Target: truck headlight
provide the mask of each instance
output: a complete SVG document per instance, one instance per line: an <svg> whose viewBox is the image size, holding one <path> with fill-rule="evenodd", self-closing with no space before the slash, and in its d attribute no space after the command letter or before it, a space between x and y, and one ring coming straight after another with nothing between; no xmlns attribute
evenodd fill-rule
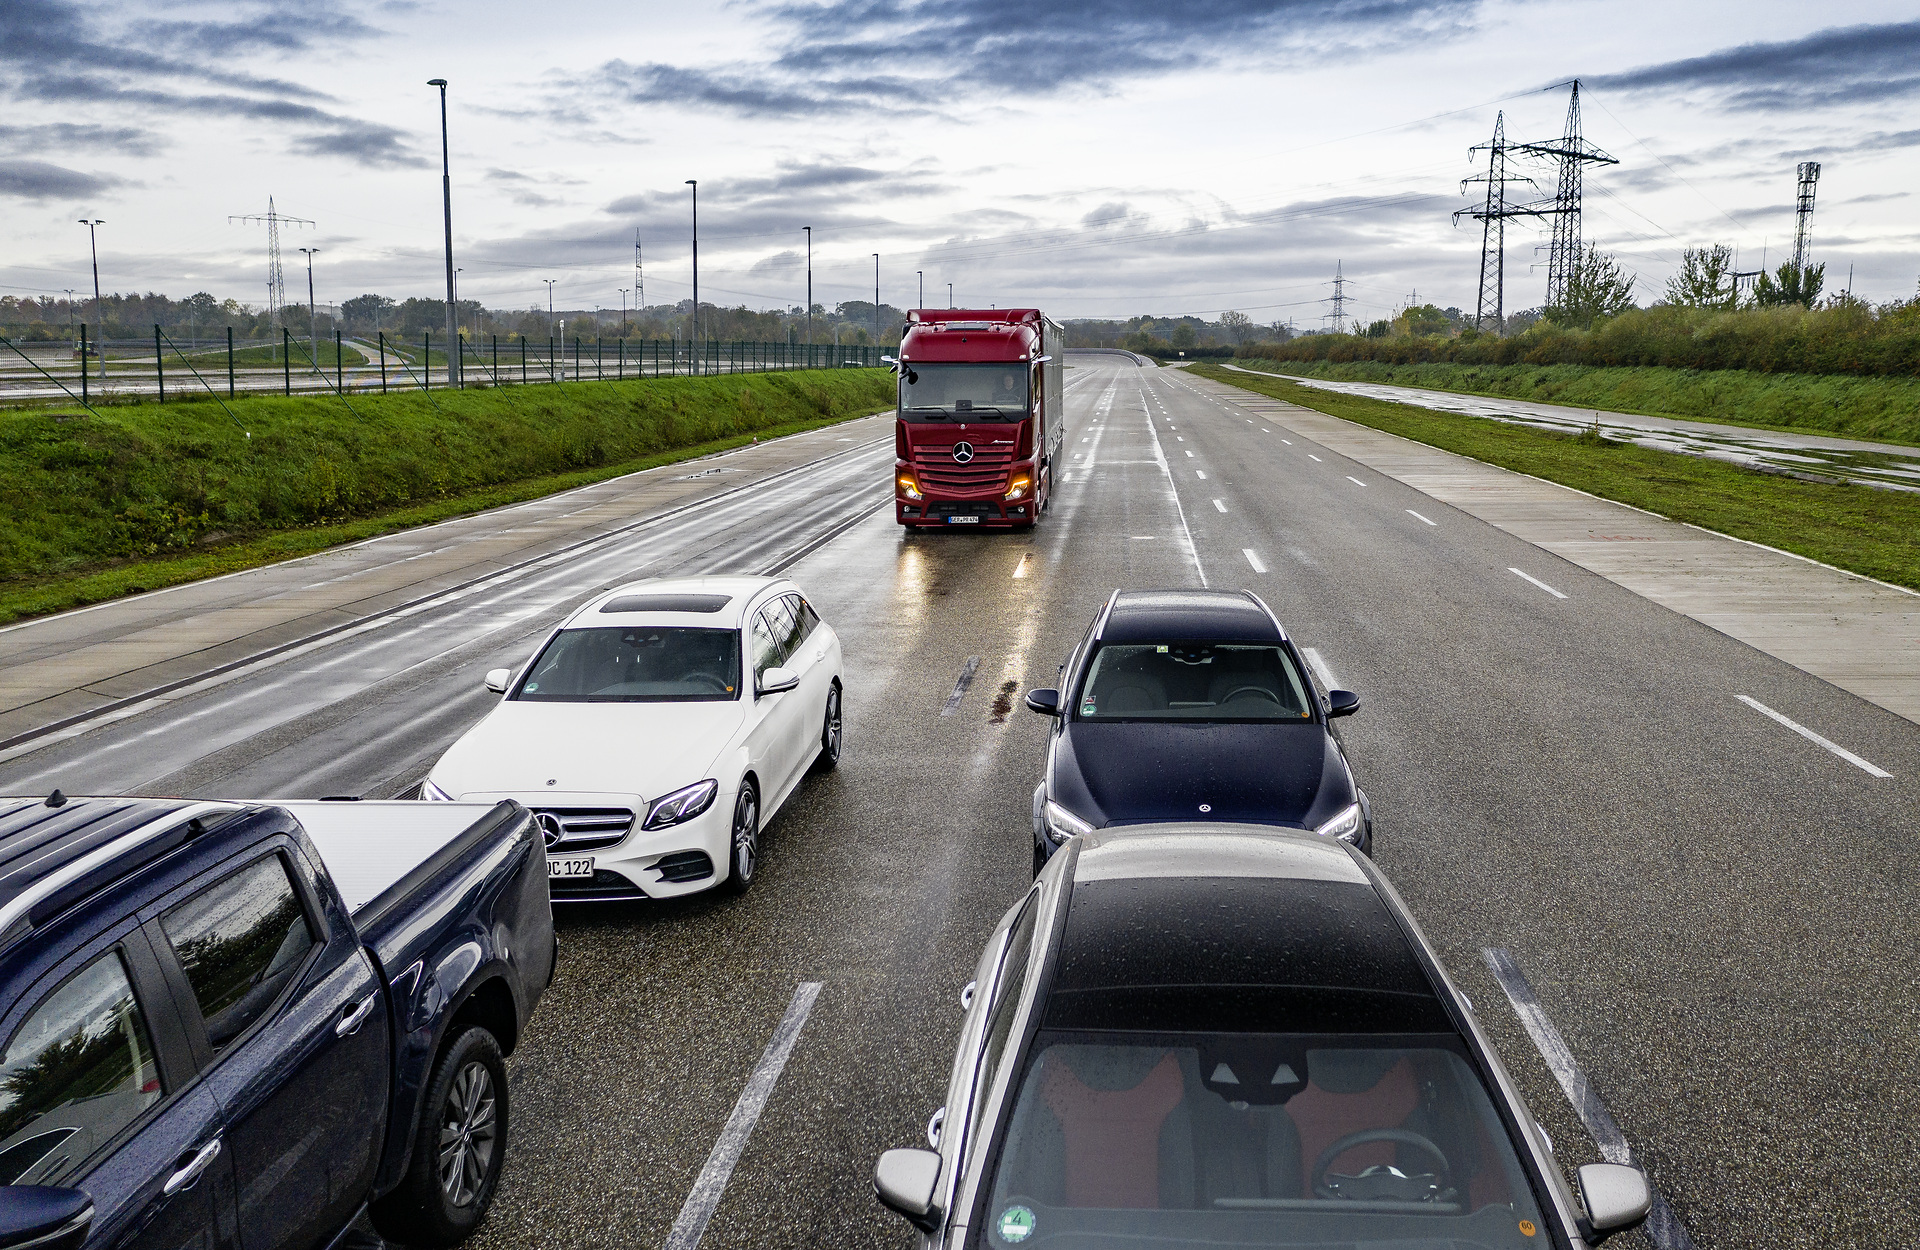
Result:
<svg viewBox="0 0 1920 1250"><path fill-rule="evenodd" d="M430 780L423 780L420 787L420 799L427 801L453 801L453 797L435 784Z"/></svg>
<svg viewBox="0 0 1920 1250"><path fill-rule="evenodd" d="M1357 802L1347 806L1327 821L1316 827L1315 832L1323 836L1331 837L1358 846L1363 828L1362 808Z"/></svg>
<svg viewBox="0 0 1920 1250"><path fill-rule="evenodd" d="M1005 499L1010 500L1017 499L1026 493L1031 485L1031 478L1021 476L1012 479L1010 486L1005 495Z"/></svg>
<svg viewBox="0 0 1920 1250"><path fill-rule="evenodd" d="M1052 800L1047 800L1044 809L1044 830L1049 840L1058 846L1073 836L1092 832L1096 827Z"/></svg>
<svg viewBox="0 0 1920 1250"><path fill-rule="evenodd" d="M913 478L902 474L897 480L898 487L907 498L917 500L921 499L922 495Z"/></svg>
<svg viewBox="0 0 1920 1250"><path fill-rule="evenodd" d="M701 814L711 806L717 793L718 784L716 779L708 779L656 799L651 804L642 827L646 830L664 829L691 819Z"/></svg>

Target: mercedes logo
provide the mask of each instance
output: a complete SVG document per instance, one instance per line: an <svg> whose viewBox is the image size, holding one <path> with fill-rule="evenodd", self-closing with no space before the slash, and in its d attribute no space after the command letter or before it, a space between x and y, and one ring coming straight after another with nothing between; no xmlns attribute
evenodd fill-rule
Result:
<svg viewBox="0 0 1920 1250"><path fill-rule="evenodd" d="M545 846L550 849L560 841L563 835L563 829L559 818L553 814L544 812L537 815L536 822L541 830Z"/></svg>
<svg viewBox="0 0 1920 1250"><path fill-rule="evenodd" d="M957 463L964 464L971 462L975 455L974 447L968 442L962 441L954 444L952 454L954 459Z"/></svg>

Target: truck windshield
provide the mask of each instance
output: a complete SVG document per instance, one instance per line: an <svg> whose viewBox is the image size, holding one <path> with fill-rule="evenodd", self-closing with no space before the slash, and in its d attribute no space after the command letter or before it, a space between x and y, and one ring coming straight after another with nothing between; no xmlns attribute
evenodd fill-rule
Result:
<svg viewBox="0 0 1920 1250"><path fill-rule="evenodd" d="M1000 363L925 364L912 366L899 380L900 418L911 421L969 420L976 421L998 420L1015 421L1026 418L1029 407L1028 366L1023 363Z"/></svg>

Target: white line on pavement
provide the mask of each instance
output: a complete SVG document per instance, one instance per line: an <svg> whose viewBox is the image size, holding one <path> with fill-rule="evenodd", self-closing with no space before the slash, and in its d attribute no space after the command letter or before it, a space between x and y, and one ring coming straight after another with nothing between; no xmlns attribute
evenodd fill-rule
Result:
<svg viewBox="0 0 1920 1250"><path fill-rule="evenodd" d="M1878 778L1890 778L1892 774L1838 745L1823 736L1759 702L1745 695L1738 695L1738 700L1866 772Z"/></svg>
<svg viewBox="0 0 1920 1250"><path fill-rule="evenodd" d="M1559 599L1566 599L1568 596L1518 568L1510 567L1509 571Z"/></svg>
<svg viewBox="0 0 1920 1250"><path fill-rule="evenodd" d="M1308 452L1309 458L1315 461L1324 463L1321 458Z"/></svg>
<svg viewBox="0 0 1920 1250"><path fill-rule="evenodd" d="M1303 647L1300 651L1324 689L1329 690L1343 688L1318 649L1313 647Z"/></svg>
<svg viewBox="0 0 1920 1250"><path fill-rule="evenodd" d="M1206 480L1206 475L1204 471L1196 470L1197 477L1201 480Z"/></svg>
<svg viewBox="0 0 1920 1250"><path fill-rule="evenodd" d="M1437 526L1437 523L1427 518L1421 514L1411 509L1405 510L1417 519L1430 526Z"/></svg>
<svg viewBox="0 0 1920 1250"><path fill-rule="evenodd" d="M1267 568L1253 549L1242 549L1243 555L1249 564L1256 573L1267 573Z"/></svg>
<svg viewBox="0 0 1920 1250"><path fill-rule="evenodd" d="M1574 1109L1608 1162L1631 1165L1634 1157L1621 1129L1591 1086L1560 1032L1545 1012L1526 977L1509 951L1498 948L1483 949L1483 958ZM1656 1189L1653 1210L1645 1227L1648 1238L1661 1250L1692 1250L1691 1236Z"/></svg>
<svg viewBox="0 0 1920 1250"><path fill-rule="evenodd" d="M1353 482L1357 485L1364 487L1365 483L1359 479L1354 477L1351 475L1346 475L1348 480Z"/></svg>
<svg viewBox="0 0 1920 1250"><path fill-rule="evenodd" d="M1186 450L1185 455L1191 458L1195 454L1190 450Z"/></svg>
<svg viewBox="0 0 1920 1250"><path fill-rule="evenodd" d="M788 1008L735 1105L666 1240L665 1250L696 1250L759 1117L791 1053L822 988L822 982L804 982L798 985Z"/></svg>
<svg viewBox="0 0 1920 1250"><path fill-rule="evenodd" d="M1015 579L1023 579L1027 577L1033 561L1033 552L1027 552L1021 557L1011 575Z"/></svg>
<svg viewBox="0 0 1920 1250"><path fill-rule="evenodd" d="M1213 504L1219 512L1226 513L1228 510L1222 499L1212 499Z"/></svg>

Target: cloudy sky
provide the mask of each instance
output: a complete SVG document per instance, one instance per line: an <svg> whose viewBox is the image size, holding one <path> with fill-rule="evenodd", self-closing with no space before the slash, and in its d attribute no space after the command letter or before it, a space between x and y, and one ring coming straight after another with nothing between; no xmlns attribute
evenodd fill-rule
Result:
<svg viewBox="0 0 1920 1250"><path fill-rule="evenodd" d="M1585 231L1640 275L1642 302L1655 296L1686 246L1726 241L1749 269L1791 247L1795 162L1823 162L1814 244L1829 281L1876 300L1912 297L1919 277L1920 6L1853 0L1843 5L1653 0L1272 0L936 3L931 0L687 0L679 4L414 2L155 4L4 0L0 24L0 294L89 288L84 217L99 217L102 286L264 301L265 230L228 217L277 208L315 224L286 230L289 298L306 298L297 246L314 246L320 303L370 291L401 297L443 291L436 76L449 79L455 240L463 294L502 308L543 304L552 277L560 308L620 307L640 235L650 305L690 293L689 179L699 179L702 299L765 308L802 302L802 226L813 225L815 301L871 297L875 251L886 302L911 305L924 270L928 303L1037 304L1062 317L1244 312L1258 321L1318 325L1338 262L1359 315L1384 316L1411 298L1473 308L1480 239L1459 186L1502 109L1511 139L1559 135L1571 77L1582 78L1586 136L1621 162L1588 173ZM1545 277L1541 231L1516 223L1508 233L1508 309L1540 303Z"/></svg>

